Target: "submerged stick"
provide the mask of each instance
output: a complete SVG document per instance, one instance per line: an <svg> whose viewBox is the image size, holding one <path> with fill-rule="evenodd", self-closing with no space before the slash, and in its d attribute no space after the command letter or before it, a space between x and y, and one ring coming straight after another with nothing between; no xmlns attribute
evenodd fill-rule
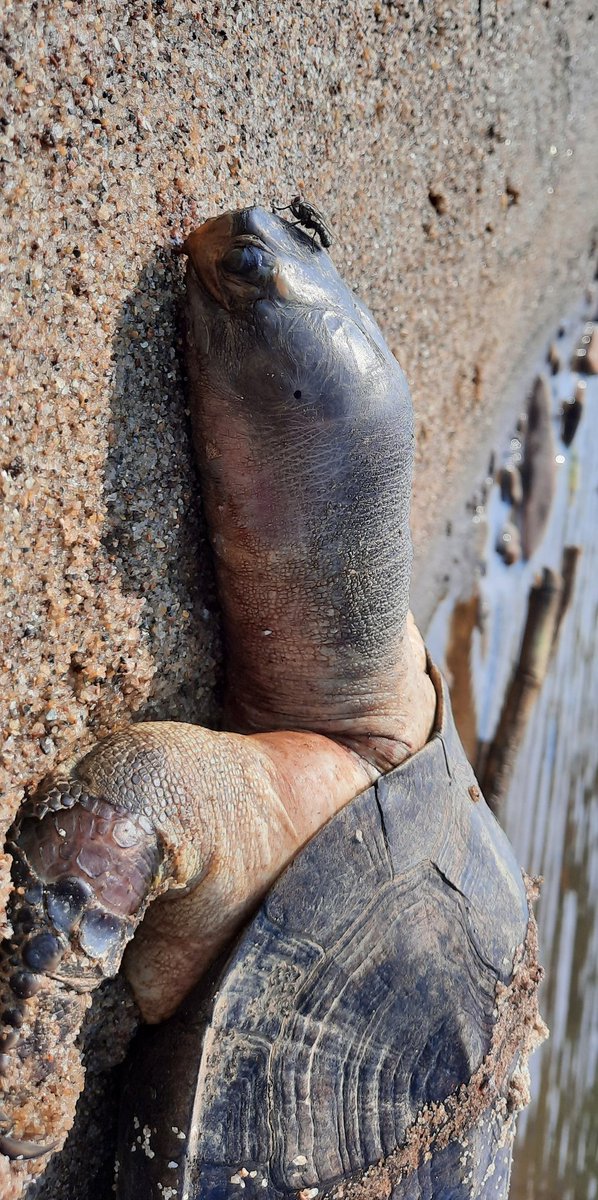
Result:
<svg viewBox="0 0 598 1200"><path fill-rule="evenodd" d="M544 568L542 575L536 579L529 593L527 617L519 659L515 667L505 697L497 729L483 764L478 763L477 771L487 802L495 809L506 790L511 777L517 753L540 689L545 679L554 646L557 623L561 609L562 577L550 568Z"/></svg>

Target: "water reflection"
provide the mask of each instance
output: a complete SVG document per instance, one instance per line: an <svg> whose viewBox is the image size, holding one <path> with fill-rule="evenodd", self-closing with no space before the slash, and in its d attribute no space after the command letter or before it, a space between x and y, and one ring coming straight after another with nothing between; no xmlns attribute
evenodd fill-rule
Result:
<svg viewBox="0 0 598 1200"><path fill-rule="evenodd" d="M559 635L549 655L543 680L527 709L527 725L516 732L519 744L498 812L520 859L531 873L545 876L538 911L542 959L546 969L541 1006L552 1035L531 1061L532 1102L520 1119L511 1193L513 1200L592 1200L598 1193L598 659L595 652L598 627L598 377L589 377L585 389L576 388L578 376L563 370L550 380L554 450L550 470L557 473L548 526L528 561L506 562L495 549L509 518L511 501L496 485L488 498L486 546L473 590L469 580L464 595L447 597L436 613L427 637L433 656L444 664L455 695L455 709L471 759L487 756L519 655L533 580L546 571L559 582ZM571 346L565 337L560 348L560 361L570 361ZM514 438L504 466L516 467ZM582 399L574 414L562 402ZM574 415L580 428L572 430Z"/></svg>

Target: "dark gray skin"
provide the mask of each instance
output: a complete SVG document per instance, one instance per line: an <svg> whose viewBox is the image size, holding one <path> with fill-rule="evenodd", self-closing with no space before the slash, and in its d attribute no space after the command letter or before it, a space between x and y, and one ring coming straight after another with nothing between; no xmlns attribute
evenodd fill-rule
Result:
<svg viewBox="0 0 598 1200"><path fill-rule="evenodd" d="M326 253L316 251L307 235L272 213L254 207L210 221L188 239L188 365L196 446L224 616L229 714L237 729L308 729L341 739L381 769L389 769L414 748L406 742L398 746L397 712L412 668L412 652L406 630L412 552L409 525L413 454L412 406L406 379L368 310L344 284ZM429 728L429 705L417 737L424 740Z"/></svg>
<svg viewBox="0 0 598 1200"><path fill-rule="evenodd" d="M155 1022L170 1014L254 910L283 868L324 823L386 771L426 744L437 706L422 641L407 613L411 552L408 523L413 445L410 401L404 377L369 314L343 284L323 250L282 219L255 208L210 221L189 239L189 354L192 403L207 516L216 557L227 644L228 708L235 734L168 722L131 725L47 778L19 814L9 835L15 888L8 908L15 935L4 943L0 960L0 1084L0 1184L14 1197L65 1139L83 1080L76 1039L93 988L118 969L127 941L126 971L145 1019ZM247 245L253 258L246 276Z"/></svg>

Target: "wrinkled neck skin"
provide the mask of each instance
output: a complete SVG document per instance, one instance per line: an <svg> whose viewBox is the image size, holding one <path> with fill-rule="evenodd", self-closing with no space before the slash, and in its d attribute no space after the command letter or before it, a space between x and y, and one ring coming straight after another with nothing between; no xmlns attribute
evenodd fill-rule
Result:
<svg viewBox="0 0 598 1200"><path fill-rule="evenodd" d="M191 241L187 285L187 344L192 418L223 613L227 668L227 721L237 731L311 730L344 743L380 770L387 770L426 742L434 714L433 690L426 674L424 649L414 624L408 622L408 595L412 555L409 522L413 451L412 410L406 379L371 317L341 281L328 257L277 217L262 214L282 265L273 291L240 310L221 308L206 289L205 247L200 229Z"/></svg>

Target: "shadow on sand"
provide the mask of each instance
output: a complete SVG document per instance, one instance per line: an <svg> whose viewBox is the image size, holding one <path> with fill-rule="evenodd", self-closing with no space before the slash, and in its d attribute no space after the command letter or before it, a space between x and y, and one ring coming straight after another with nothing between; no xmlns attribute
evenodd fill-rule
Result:
<svg viewBox="0 0 598 1200"><path fill-rule="evenodd" d="M125 593L143 601L141 624L154 670L147 700L134 719L175 719L217 725L219 711L217 677L220 654L218 619L213 576L193 456L182 359L181 313L184 263L166 251L150 260L123 306L113 342L114 367L108 456L105 467L104 492L107 514L103 544ZM96 994L80 1040L86 1056L86 1088L79 1101L75 1123L63 1152L53 1158L43 1179L30 1187L27 1200L109 1200L113 1195L114 1152L120 1093L121 1063L137 1023L136 1009L123 979L107 982Z"/></svg>
<svg viewBox="0 0 598 1200"><path fill-rule="evenodd" d="M155 667L149 698L135 719L174 719L214 723L218 707L215 691L216 660L219 656L216 606L213 575L193 458L183 369L181 308L183 291L183 262L167 253L156 255L146 266L135 289L124 303L113 345L115 367L109 452L105 474L106 521L104 546L119 575L123 590L145 601L141 619Z"/></svg>

